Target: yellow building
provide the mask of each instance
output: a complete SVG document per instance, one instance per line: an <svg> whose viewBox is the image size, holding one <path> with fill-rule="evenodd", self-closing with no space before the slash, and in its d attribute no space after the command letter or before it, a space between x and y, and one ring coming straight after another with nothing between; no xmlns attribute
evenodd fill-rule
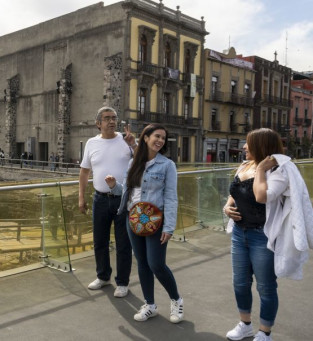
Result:
<svg viewBox="0 0 313 341"><path fill-rule="evenodd" d="M203 161L214 162L227 162L240 161L242 158L242 148L245 141L246 133L252 128L254 95L254 88L255 72L253 69L253 63L237 58L235 49L231 48L221 53L206 48L204 52L204 94L203 117L203 134L204 138L203 153Z"/></svg>
<svg viewBox="0 0 313 341"><path fill-rule="evenodd" d="M203 88L202 67L202 59L204 39L206 33L203 19L199 21L181 13L178 5L176 11L165 7L162 3L143 2L145 7L137 6L136 1L127 1L122 7L128 11L128 36L126 49L129 45L129 54L126 61L127 65L125 72L125 114L132 126L132 130L139 133L146 124L154 122L162 123L167 127L170 137L170 149L168 154L174 161L183 162L194 162L202 159L201 117L203 100L202 93Z"/></svg>

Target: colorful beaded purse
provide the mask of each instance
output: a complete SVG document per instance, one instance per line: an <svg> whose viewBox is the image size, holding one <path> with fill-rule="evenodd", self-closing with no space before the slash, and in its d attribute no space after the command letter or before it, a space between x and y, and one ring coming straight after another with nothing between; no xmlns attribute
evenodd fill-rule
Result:
<svg viewBox="0 0 313 341"><path fill-rule="evenodd" d="M138 236L148 236L153 234L162 226L163 216L163 212L156 206L151 203L147 202L138 202L130 209L129 214L129 222L131 230Z"/></svg>

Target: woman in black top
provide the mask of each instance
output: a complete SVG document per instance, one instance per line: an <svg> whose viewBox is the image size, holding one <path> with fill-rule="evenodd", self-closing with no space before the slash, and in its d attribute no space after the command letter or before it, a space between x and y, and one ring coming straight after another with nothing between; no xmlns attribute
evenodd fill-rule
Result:
<svg viewBox="0 0 313 341"><path fill-rule="evenodd" d="M263 228L266 221L266 213L265 204L256 201L253 185L255 181L255 175L258 170L266 171L270 169L275 169L276 163L275 159L266 157L273 154L283 154L282 142L278 134L270 129L263 128L249 132L247 136L247 143L243 146L246 153L246 160L238 169L234 179L230 186L230 195L224 208L224 213L234 221L232 229L232 245L231 249L232 257L233 281L235 296L241 320L234 329L230 330L226 335L229 340L238 340L255 335L251 322L252 294L251 288L254 274L257 284L257 288L260 298L260 325L258 333L254 337L253 341L271 341L271 328L274 324L278 308L277 281L274 268L274 253L266 247L268 240L264 233Z"/></svg>

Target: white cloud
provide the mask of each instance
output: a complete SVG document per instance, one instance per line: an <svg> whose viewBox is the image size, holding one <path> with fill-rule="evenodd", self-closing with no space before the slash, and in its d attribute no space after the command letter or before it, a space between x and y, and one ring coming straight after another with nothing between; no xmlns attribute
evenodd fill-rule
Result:
<svg viewBox="0 0 313 341"><path fill-rule="evenodd" d="M206 30L211 33L206 36L206 42L205 47L213 49L221 52L229 47L229 44L235 48L238 54L249 55L256 55L270 60L274 60L274 51L277 50L280 63L285 65L286 32L288 32L287 66L299 71L313 69L313 60L309 57L313 55L312 23L303 21L306 14L313 11L311 1L301 0L307 10L304 14L292 0L276 1L260 0L163 0L163 5L175 10L178 4L182 13L199 20L203 15L206 22ZM2 2L0 16L0 36L65 14L96 3L97 0L11 0ZM105 6L117 2L117 0L103 0ZM160 0L154 0L157 4Z"/></svg>
<svg viewBox="0 0 313 341"><path fill-rule="evenodd" d="M259 55L267 59L272 60L274 59L274 51L278 51L278 59L280 64L288 66L296 71L304 71L313 70L313 42L312 38L313 32L313 23L307 22L299 22L287 27L279 32L278 38L261 47L257 53Z"/></svg>

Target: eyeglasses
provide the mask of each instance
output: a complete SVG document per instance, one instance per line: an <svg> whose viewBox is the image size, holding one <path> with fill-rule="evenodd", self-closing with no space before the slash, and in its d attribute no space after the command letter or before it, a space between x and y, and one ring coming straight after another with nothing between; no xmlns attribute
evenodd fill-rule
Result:
<svg viewBox="0 0 313 341"><path fill-rule="evenodd" d="M113 122L117 122L119 118L117 117L119 116L106 116L102 117L101 121L110 122L112 120Z"/></svg>

